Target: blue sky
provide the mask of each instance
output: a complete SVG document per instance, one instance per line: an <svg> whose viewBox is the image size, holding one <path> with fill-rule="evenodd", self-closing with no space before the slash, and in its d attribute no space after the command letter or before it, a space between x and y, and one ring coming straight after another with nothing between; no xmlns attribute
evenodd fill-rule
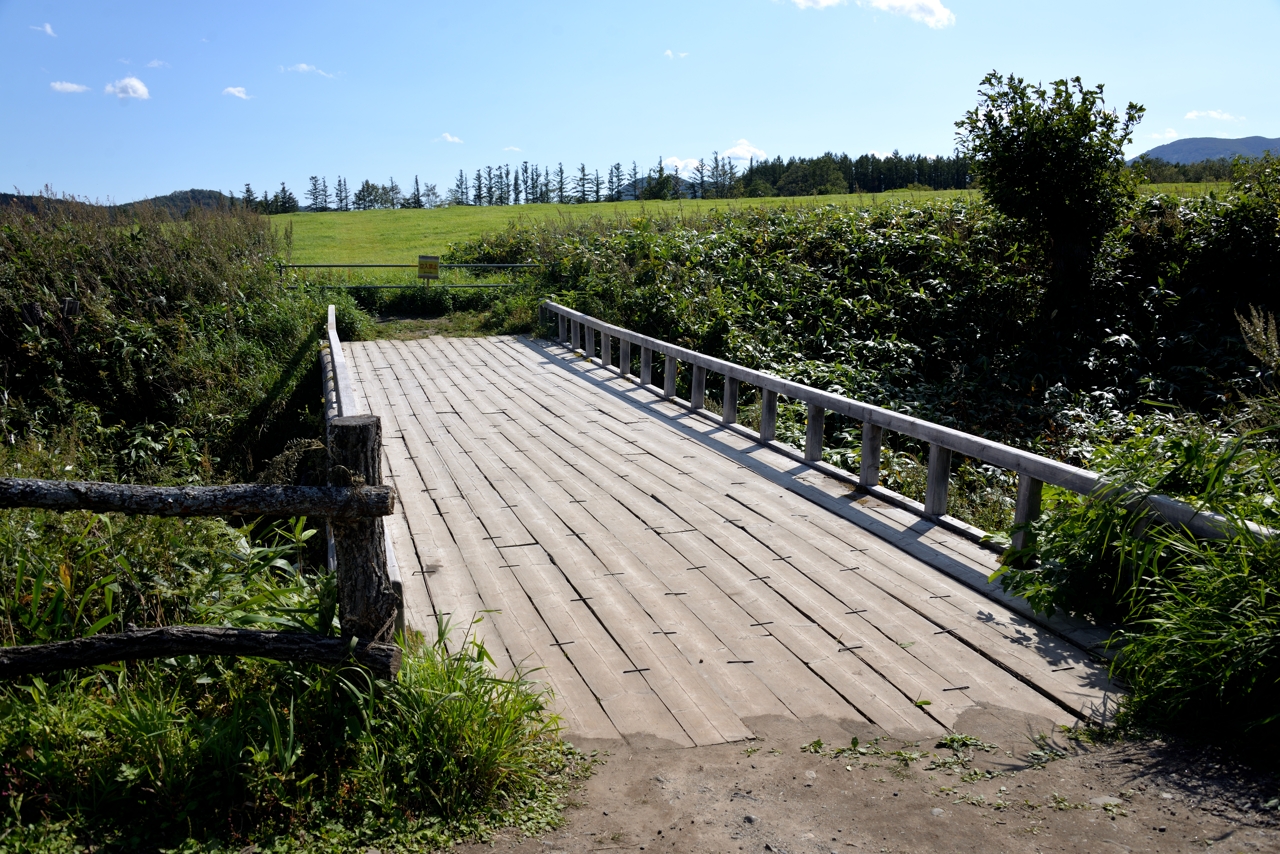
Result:
<svg viewBox="0 0 1280 854"><path fill-rule="evenodd" d="M1088 84L1105 83L1109 104L1143 103L1148 109L1130 154L1181 136L1280 136L1280 87L1275 86L1275 37L1280 31L1280 0L1015 2L1008 0L608 0L604 2L326 2L186 3L0 2L0 65L6 80L0 143L0 189L33 192L44 186L90 198L126 201L193 187L238 191L248 181L259 191L285 182L300 195L310 174L410 184L415 174L445 190L459 169L524 160L606 169L609 163L709 157L713 150L741 155L815 155L824 151L948 153L954 148L954 121L975 103L978 82L992 68L1038 81L1078 75Z"/></svg>

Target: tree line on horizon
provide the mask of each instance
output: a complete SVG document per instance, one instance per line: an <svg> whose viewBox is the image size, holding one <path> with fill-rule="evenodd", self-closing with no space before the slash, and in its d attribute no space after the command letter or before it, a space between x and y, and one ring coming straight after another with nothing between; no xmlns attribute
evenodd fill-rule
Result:
<svg viewBox="0 0 1280 854"><path fill-rule="evenodd" d="M904 189L927 191L976 187L970 159L960 152L951 156L903 155L896 151L884 157L871 152L855 158L843 153L828 152L813 158L799 157L750 160L745 168L716 152L683 174L678 167L668 170L662 159L643 174L634 160L628 170L620 162L610 165L604 175L581 164L574 171L524 162L477 168L472 176L460 169L452 187L442 195L435 184L422 184L415 174L411 191L404 191L393 177L381 184L365 179L353 193L342 175L331 190L324 176L310 176L305 207L283 181L278 191L257 194L247 182L238 201L232 192L231 201L265 214L410 208L421 209L451 206L493 206L531 204L579 204L642 200L708 199L817 196L885 192ZM1143 155L1128 167L1150 183L1177 183L1228 180L1233 159L1222 158L1189 164L1173 163Z"/></svg>

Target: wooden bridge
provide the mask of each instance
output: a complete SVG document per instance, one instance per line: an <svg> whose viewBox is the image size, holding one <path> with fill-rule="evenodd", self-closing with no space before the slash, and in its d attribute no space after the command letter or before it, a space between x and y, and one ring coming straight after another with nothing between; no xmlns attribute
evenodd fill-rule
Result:
<svg viewBox="0 0 1280 854"><path fill-rule="evenodd" d="M468 628L480 637L503 673L523 667L555 689L556 707L572 736L701 745L751 738L751 720L764 716L866 722L895 734L925 736L945 733L967 709L981 706L1033 713L1063 724L1107 718L1118 695L1096 650L1106 633L1086 624L1032 619L1029 609L988 582L995 556L949 527L860 491L778 445L674 397L674 382L661 389L631 376L631 354L616 356L608 330L589 347L602 358L584 358L584 334L598 325L573 330L578 346L524 337L335 343L337 394L347 415L359 410L382 417L384 469L400 500L387 528L408 624L431 635L440 616L454 624L456 643Z"/></svg>

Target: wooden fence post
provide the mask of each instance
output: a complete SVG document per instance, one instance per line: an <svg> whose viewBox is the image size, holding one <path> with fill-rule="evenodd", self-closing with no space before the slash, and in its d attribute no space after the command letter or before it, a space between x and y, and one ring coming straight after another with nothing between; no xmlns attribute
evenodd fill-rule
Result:
<svg viewBox="0 0 1280 854"><path fill-rule="evenodd" d="M558 343L562 344L568 339L567 321L563 314L557 314L558 326Z"/></svg>
<svg viewBox="0 0 1280 854"><path fill-rule="evenodd" d="M580 325L578 321L574 319L570 319L569 323L570 327L570 350L578 350L580 346Z"/></svg>
<svg viewBox="0 0 1280 854"><path fill-rule="evenodd" d="M725 380L722 413L722 423L727 426L736 423L740 385L739 379L726 376Z"/></svg>
<svg viewBox="0 0 1280 854"><path fill-rule="evenodd" d="M384 526L381 517L348 521L331 521L339 601L339 618L343 634L371 641L384 641L392 639L396 618L397 602L388 574ZM381 486L381 421L376 415L358 415L333 418L329 425L329 480L333 486L351 486L358 479L371 486Z"/></svg>
<svg viewBox="0 0 1280 854"><path fill-rule="evenodd" d="M762 394L759 431L760 441L766 443L773 441L776 436L776 423L778 408L778 397L777 392L769 389L764 389Z"/></svg>
<svg viewBox="0 0 1280 854"><path fill-rule="evenodd" d="M864 489L868 490L879 485L879 472L880 460L883 437L883 428L868 422L863 422L862 432L859 485Z"/></svg>
<svg viewBox="0 0 1280 854"><path fill-rule="evenodd" d="M820 404L808 403L805 449L805 459L810 462L822 460L822 455L825 421L825 410Z"/></svg>
<svg viewBox="0 0 1280 854"><path fill-rule="evenodd" d="M705 397L706 369L699 365L693 365L691 388L691 407L696 410L703 409L705 405Z"/></svg>
<svg viewBox="0 0 1280 854"><path fill-rule="evenodd" d="M606 330L601 330L601 362L603 367L608 368L612 368L612 337Z"/></svg>
<svg viewBox="0 0 1280 854"><path fill-rule="evenodd" d="M1023 473L1019 475L1014 521L1015 527L1033 522L1040 517L1043 482ZM1012 547L1019 550L1034 544L1034 535L1026 530L1017 530L1012 537Z"/></svg>
<svg viewBox="0 0 1280 854"><path fill-rule="evenodd" d="M640 359L640 384L646 386L652 385L652 372L653 350L647 347L642 347Z"/></svg>
<svg viewBox="0 0 1280 854"><path fill-rule="evenodd" d="M676 383L678 371L678 363L677 359L669 354L664 354L664 397L673 399L676 395Z"/></svg>
<svg viewBox="0 0 1280 854"><path fill-rule="evenodd" d="M619 344L619 368L620 374L624 379L630 375L631 367L631 341L624 339L620 339Z"/></svg>
<svg viewBox="0 0 1280 854"><path fill-rule="evenodd" d="M934 442L930 447L924 507L924 516L929 517L938 517L946 514L947 509L950 469L952 451Z"/></svg>

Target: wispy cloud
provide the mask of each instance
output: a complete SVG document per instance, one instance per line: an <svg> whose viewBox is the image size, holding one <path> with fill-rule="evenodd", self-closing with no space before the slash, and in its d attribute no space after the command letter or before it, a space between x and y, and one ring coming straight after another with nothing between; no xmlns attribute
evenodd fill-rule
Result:
<svg viewBox="0 0 1280 854"><path fill-rule="evenodd" d="M523 150L518 147L514 146L508 146L503 148L503 151L520 152Z"/></svg>
<svg viewBox="0 0 1280 854"><path fill-rule="evenodd" d="M223 95L230 95L243 100L249 100L252 96L247 95L245 87L226 87L222 92Z"/></svg>
<svg viewBox="0 0 1280 854"><path fill-rule="evenodd" d="M767 156L764 151L753 145L747 139L739 139L736 144L724 152L724 156L737 160L748 160L752 158L761 159Z"/></svg>
<svg viewBox="0 0 1280 854"><path fill-rule="evenodd" d="M287 67L285 70L292 72L307 73L313 73L328 78L334 78L335 75L324 71L315 66L304 63L300 63Z"/></svg>
<svg viewBox="0 0 1280 854"><path fill-rule="evenodd" d="M74 83L62 81L50 82L51 89L60 93L80 93L88 91L90 87Z"/></svg>
<svg viewBox="0 0 1280 854"><path fill-rule="evenodd" d="M1192 111L1186 114L1185 118L1191 120L1206 118L1224 121L1244 121L1243 117L1234 116L1224 111L1216 110L1209 110L1205 111Z"/></svg>
<svg viewBox="0 0 1280 854"><path fill-rule="evenodd" d="M154 59L146 64L146 68L166 68L170 67L169 63L158 59Z"/></svg>
<svg viewBox="0 0 1280 854"><path fill-rule="evenodd" d="M464 141L445 131L439 139L440 139L446 142L460 144Z"/></svg>
<svg viewBox="0 0 1280 854"><path fill-rule="evenodd" d="M50 23L46 23L41 26L32 25L29 29L44 33L51 37L57 37L57 34L53 30Z"/></svg>
<svg viewBox="0 0 1280 854"><path fill-rule="evenodd" d="M675 53L669 49L664 52L664 56L669 59L681 59L686 58L689 54L686 52Z"/></svg>
<svg viewBox="0 0 1280 854"><path fill-rule="evenodd" d="M105 94L114 95L121 99L133 99L146 100L151 97L145 84L137 78L130 76L109 84L105 88Z"/></svg>
<svg viewBox="0 0 1280 854"><path fill-rule="evenodd" d="M1174 128L1168 128L1164 131L1150 134L1150 137L1156 139L1165 139L1169 140L1177 138L1179 134Z"/></svg>
<svg viewBox="0 0 1280 854"><path fill-rule="evenodd" d="M792 0L800 9L815 8L819 9L841 4L846 0Z"/></svg>
<svg viewBox="0 0 1280 854"><path fill-rule="evenodd" d="M858 0L859 5L868 5L876 9L894 14L905 15L914 20L935 29L941 29L955 24L955 14L944 6L941 0Z"/></svg>

